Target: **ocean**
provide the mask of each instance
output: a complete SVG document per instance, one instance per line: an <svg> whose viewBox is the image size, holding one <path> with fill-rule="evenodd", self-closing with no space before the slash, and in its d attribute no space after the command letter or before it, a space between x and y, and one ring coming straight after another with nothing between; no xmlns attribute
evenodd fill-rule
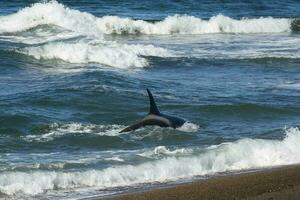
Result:
<svg viewBox="0 0 300 200"><path fill-rule="evenodd" d="M159 187L235 173L300 163L300 2L296 0L280 0L275 2L270 0L213 0L191 0L187 1L169 0L146 1L86 0L35 1L30 0L2 0L0 7L0 199L78 199L108 196ZM119 133L122 129L144 117L148 113L149 105L146 87L151 90L160 110L166 114L181 117L189 121L178 129L150 126L126 133Z"/></svg>

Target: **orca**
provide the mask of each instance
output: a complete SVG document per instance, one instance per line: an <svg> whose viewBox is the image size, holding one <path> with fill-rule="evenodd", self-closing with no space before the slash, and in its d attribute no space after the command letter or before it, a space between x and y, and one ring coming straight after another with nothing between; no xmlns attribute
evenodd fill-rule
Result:
<svg viewBox="0 0 300 200"><path fill-rule="evenodd" d="M160 112L151 93L149 89L147 89L147 91L149 98L150 106L150 110L148 114L143 119L136 123L131 125L120 131L120 133L125 132L133 131L142 127L147 126L152 126L154 125L162 127L171 127L175 129L182 126L182 125L187 121L183 119L178 117L165 115Z"/></svg>

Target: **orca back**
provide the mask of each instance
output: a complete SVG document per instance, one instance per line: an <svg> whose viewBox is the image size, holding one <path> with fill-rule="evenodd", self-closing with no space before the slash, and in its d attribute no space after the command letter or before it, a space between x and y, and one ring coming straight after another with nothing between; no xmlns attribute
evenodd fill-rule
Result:
<svg viewBox="0 0 300 200"><path fill-rule="evenodd" d="M149 104L150 106L148 115L138 122L129 126L119 132L125 132L132 131L144 126L152 125L156 125L162 127L168 127L177 128L181 126L185 123L185 120L174 116L171 116L160 113L160 112L156 104L152 94L148 88L147 91L149 98Z"/></svg>

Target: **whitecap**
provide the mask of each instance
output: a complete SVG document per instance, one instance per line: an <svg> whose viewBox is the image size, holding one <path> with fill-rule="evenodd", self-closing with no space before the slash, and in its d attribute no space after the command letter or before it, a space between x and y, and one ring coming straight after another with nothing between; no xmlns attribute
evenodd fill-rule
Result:
<svg viewBox="0 0 300 200"><path fill-rule="evenodd" d="M286 137L282 140L251 139L247 138L232 142L222 144L193 155L181 157L168 157L135 165L121 165L99 170L96 169L77 172L41 171L19 172L4 172L0 174L0 192L10 195L23 194L33 195L45 193L49 190L72 189L73 191L77 188L93 187L99 189L105 189L113 187L131 186L137 184L169 181L197 176L211 175L218 173L236 170L247 170L257 168L270 167L300 163L300 155L299 151L300 139L300 130L297 128L291 128L286 130Z"/></svg>
<svg viewBox="0 0 300 200"><path fill-rule="evenodd" d="M292 19L282 18L263 17L250 19L246 18L236 19L221 15L214 16L207 20L205 20L193 16L181 15L168 16L168 17L161 21L153 23L141 20L135 20L128 18L123 18L116 16L111 16L97 17L89 13L83 12L73 9L71 9L55 1L51 1L44 3L36 3L29 7L24 8L16 13L0 17L0 33L7 33L23 31L41 25L49 24L65 28L65 29L88 35L96 35L100 37L103 34L160 34L198 34L221 33L268 33L291 32L291 27Z"/></svg>

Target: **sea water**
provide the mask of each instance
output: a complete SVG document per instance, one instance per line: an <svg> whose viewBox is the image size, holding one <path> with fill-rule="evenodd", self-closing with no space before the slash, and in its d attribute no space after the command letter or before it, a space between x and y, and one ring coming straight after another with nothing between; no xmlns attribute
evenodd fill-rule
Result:
<svg viewBox="0 0 300 200"><path fill-rule="evenodd" d="M158 1L71 0L51 1L4 1L0 6L0 197L4 199L77 199L97 196L101 197L184 181L191 181L196 178L204 179L217 175L300 163L300 28L300 2L295 0L285 1L211 1L174 1L170 0ZM118 133L124 128L140 119L148 113L148 99L145 88L151 89L161 112L185 118L188 122L178 129L154 127L146 127L129 133Z"/></svg>

